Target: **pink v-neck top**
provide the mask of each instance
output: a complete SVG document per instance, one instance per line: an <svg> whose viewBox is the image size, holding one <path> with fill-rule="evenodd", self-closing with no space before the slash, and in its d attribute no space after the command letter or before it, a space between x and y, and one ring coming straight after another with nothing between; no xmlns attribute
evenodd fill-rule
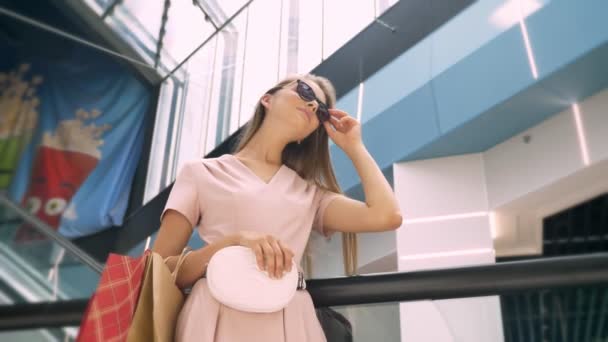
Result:
<svg viewBox="0 0 608 342"><path fill-rule="evenodd" d="M291 248L295 255L294 260L299 265L312 228L324 234L330 234L322 226L324 212L331 201L340 195L324 190L301 177L293 170L283 164L267 184L247 166L234 156L228 154L217 158L211 158L186 163L179 172L162 215L169 209L176 210L185 216L193 226L198 225L199 236L207 243L213 243L224 236L236 233L241 230L257 231L274 236Z"/></svg>

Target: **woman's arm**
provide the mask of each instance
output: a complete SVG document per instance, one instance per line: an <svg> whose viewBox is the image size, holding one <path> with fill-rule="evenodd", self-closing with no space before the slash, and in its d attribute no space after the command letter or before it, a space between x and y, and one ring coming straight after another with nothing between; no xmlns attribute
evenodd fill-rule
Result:
<svg viewBox="0 0 608 342"><path fill-rule="evenodd" d="M361 180L365 196L365 203L342 195L331 201L324 213L323 223L326 229L345 232L373 232L391 230L400 227L403 222L398 203L388 182L378 166L363 144L361 138L361 130L359 122L344 112L331 109L333 119L331 124L325 123L328 134L337 145L344 150L353 163Z"/></svg>
<svg viewBox="0 0 608 342"><path fill-rule="evenodd" d="M401 227L402 219L398 204L390 186L378 166L363 145L349 155L361 179L365 197L365 202L352 199L340 194L336 199L332 200L325 211L323 222L326 229L345 232L374 232L392 230Z"/></svg>
<svg viewBox="0 0 608 342"><path fill-rule="evenodd" d="M152 250L165 258L172 256L167 262L169 269L173 271L178 258L191 236L193 227L185 216L174 210L168 210L163 217L159 233ZM218 241L205 246L190 253L180 268L176 282L177 286L181 288L186 288L191 286L205 274L206 266L213 255L222 248L230 246L238 245L239 241L238 237L236 236L227 236Z"/></svg>
<svg viewBox="0 0 608 342"><path fill-rule="evenodd" d="M191 286L204 275L208 264L214 254L225 247L234 246L244 246L252 249L256 257L259 268L268 271L269 275L276 278L281 278L285 272L291 270L294 253L282 242L274 237L257 232L240 231L232 235L226 236L219 240L204 247L191 252L182 264L176 280L176 285L181 288L186 288ZM165 258L170 257L167 261L167 265L172 272L175 268L178 258L192 233L193 226L184 215L174 210L168 210L163 217L158 237L155 242L152 250Z"/></svg>

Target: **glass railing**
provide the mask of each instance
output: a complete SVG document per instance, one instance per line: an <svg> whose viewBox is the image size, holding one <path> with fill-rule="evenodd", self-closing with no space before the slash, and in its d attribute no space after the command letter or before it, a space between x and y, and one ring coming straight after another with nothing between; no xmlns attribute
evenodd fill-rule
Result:
<svg viewBox="0 0 608 342"><path fill-rule="evenodd" d="M0 307L9 309L13 318L18 318L16 308L27 306L27 304L52 302L60 304L79 299L86 300L91 296L97 285L102 266L67 240L58 234L54 230L0 194L0 266ZM47 329L34 329L15 332L0 333L0 341L69 341L75 339L78 329L74 327Z"/></svg>
<svg viewBox="0 0 608 342"><path fill-rule="evenodd" d="M348 321L350 332L355 342L372 341L394 342L423 341L502 341L506 342L539 341L553 342L572 341L584 342L607 341L608 335L608 284L605 285L530 291L496 296L372 304L339 306L331 307Z"/></svg>
<svg viewBox="0 0 608 342"><path fill-rule="evenodd" d="M21 341L26 342L26 341L39 342L71 342L76 340L78 328L74 327L70 328L36 329L13 331L0 332L0 341L12 341L17 342Z"/></svg>
<svg viewBox="0 0 608 342"><path fill-rule="evenodd" d="M605 341L608 336L606 321L608 307L608 252L576 256L549 258L452 269L383 274L312 280L308 281L308 289L317 308L317 314L329 341L493 341ZM86 304L86 298L68 305L48 304L46 315L37 305L21 306L14 326L28 333L35 327L27 321L39 321L42 326L77 325ZM7 323L8 310L0 306L0 331L7 331L10 327Z"/></svg>
<svg viewBox="0 0 608 342"><path fill-rule="evenodd" d="M12 304L22 302L41 302L66 299L89 298L97 284L102 266L67 240L58 234L51 228L0 194L0 263L4 266L0 269L2 281L13 289L15 293L7 304Z"/></svg>
<svg viewBox="0 0 608 342"><path fill-rule="evenodd" d="M507 342L536 341L556 342L569 341L591 342L608 340L608 286L598 286L532 291L497 296L454 299L339 306L318 310L318 316L329 340L363 342L371 341L398 342L435 340L466 341L503 341ZM0 340L13 341L71 341L78 328L74 327L67 330L62 328L36 329L0 332ZM415 323L421 313L427 314L426 322ZM432 323L428 321L428 313L435 319ZM472 316L471 311L478 314Z"/></svg>

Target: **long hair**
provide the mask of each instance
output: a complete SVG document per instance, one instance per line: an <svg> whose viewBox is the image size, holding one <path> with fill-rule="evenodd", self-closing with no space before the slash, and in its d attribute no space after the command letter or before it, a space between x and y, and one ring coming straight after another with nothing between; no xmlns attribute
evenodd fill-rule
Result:
<svg viewBox="0 0 608 342"><path fill-rule="evenodd" d="M329 136L321 123L316 130L298 143L294 142L287 144L282 153L282 163L295 171L299 176L325 190L337 193L342 193L336 178L331 161L329 150ZM326 104L329 108L334 108L336 101L335 89L328 79L311 74L300 76L290 76L281 81L264 94L273 94L288 84L300 78L315 82L325 94ZM267 114L265 108L259 100L256 105L254 115L243 130L239 137L235 152L241 151L251 140L261 127ZM346 275L354 275L357 270L357 252L358 248L356 233L342 233L342 238L344 269ZM307 246L304 259L307 273L311 274L309 255Z"/></svg>

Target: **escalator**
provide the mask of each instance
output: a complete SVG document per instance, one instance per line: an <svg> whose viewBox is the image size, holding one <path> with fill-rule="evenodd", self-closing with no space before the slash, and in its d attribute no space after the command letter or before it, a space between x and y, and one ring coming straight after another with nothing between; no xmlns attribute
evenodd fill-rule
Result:
<svg viewBox="0 0 608 342"><path fill-rule="evenodd" d="M44 312L44 306L50 303L61 305L72 301L87 300L95 289L103 266L35 217L34 217L0 194L0 266L0 305L9 310L9 319L19 312L19 308L25 308L35 304L40 305L34 309L38 312ZM26 321L32 328L0 333L0 341L58 341L73 340L78 332L77 325L41 329L42 322L31 319ZM47 311L49 315L55 315L51 312Z"/></svg>

